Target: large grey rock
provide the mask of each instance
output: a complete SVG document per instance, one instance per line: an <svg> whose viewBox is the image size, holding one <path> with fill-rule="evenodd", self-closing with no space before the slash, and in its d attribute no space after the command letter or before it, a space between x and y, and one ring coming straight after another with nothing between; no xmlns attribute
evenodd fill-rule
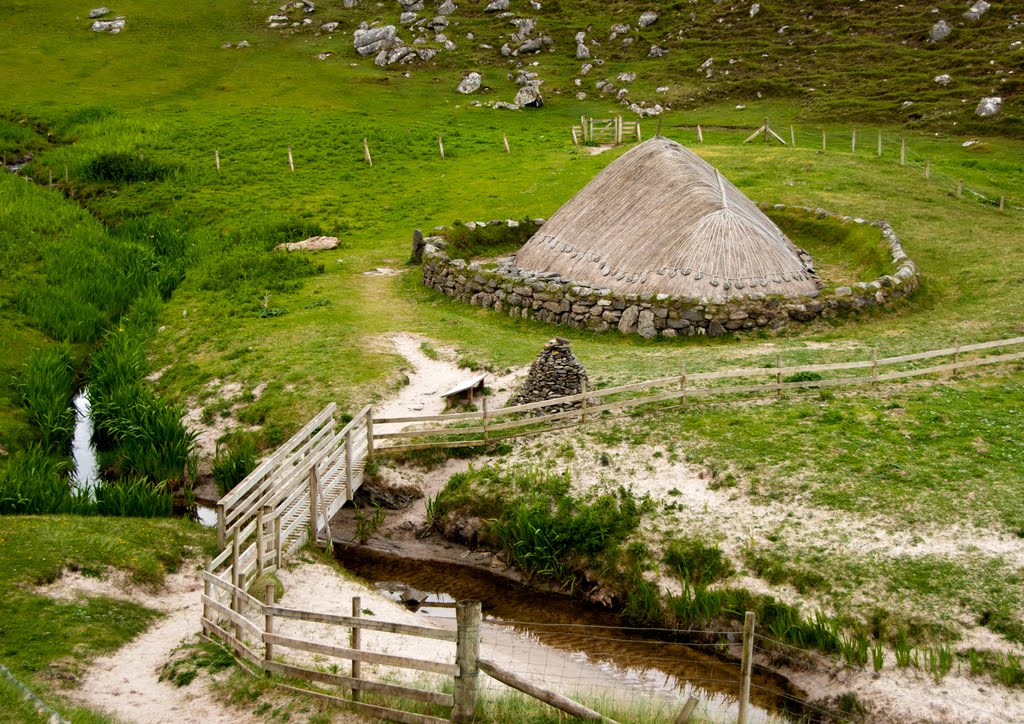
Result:
<svg viewBox="0 0 1024 724"><path fill-rule="evenodd" d="M981 99L975 111L978 116L985 118L991 117L996 115L1001 111L1002 97L987 97Z"/></svg>
<svg viewBox="0 0 1024 724"><path fill-rule="evenodd" d="M543 100L539 91L534 85L528 85L519 89L513 102L514 105L520 108L527 107L539 108L543 106Z"/></svg>
<svg viewBox="0 0 1024 724"><path fill-rule="evenodd" d="M353 35L355 50L362 56L376 55L383 50L388 50L397 46L401 42L397 36L395 26L388 25L384 27L360 29L355 30Z"/></svg>
<svg viewBox="0 0 1024 724"><path fill-rule="evenodd" d="M669 51L657 45L652 45L649 51L648 56L654 58L659 58L667 55Z"/></svg>
<svg viewBox="0 0 1024 724"><path fill-rule="evenodd" d="M450 0L445 0L437 9L436 11L438 15L447 16L451 15L457 10L457 6Z"/></svg>
<svg viewBox="0 0 1024 724"><path fill-rule="evenodd" d="M761 9L761 5L758 3L753 3L749 11L750 17L754 17L759 13Z"/></svg>
<svg viewBox="0 0 1024 724"><path fill-rule="evenodd" d="M638 306L633 305L628 307L624 310L620 319L618 327L620 332L626 334L637 332L637 326L640 310Z"/></svg>
<svg viewBox="0 0 1024 724"><path fill-rule="evenodd" d="M977 0L968 11L963 14L963 17L968 20L975 21L979 20L991 6L990 3L983 0Z"/></svg>
<svg viewBox="0 0 1024 724"><path fill-rule="evenodd" d="M498 12L507 11L509 7L509 0L492 0L484 9L485 12Z"/></svg>
<svg viewBox="0 0 1024 724"><path fill-rule="evenodd" d="M576 50L576 59L581 60L586 60L590 58L590 50L588 46L582 43L578 43Z"/></svg>
<svg viewBox="0 0 1024 724"><path fill-rule="evenodd" d="M649 339L657 335L657 330L654 323L655 315L653 311L649 309L644 309L639 314L637 324L637 331L640 336Z"/></svg>
<svg viewBox="0 0 1024 724"><path fill-rule="evenodd" d="M726 334L726 329L719 321L711 321L707 328L707 335L711 337L718 337Z"/></svg>
<svg viewBox="0 0 1024 724"><path fill-rule="evenodd" d="M95 32L105 32L113 34L117 34L126 27L126 22L123 16L119 16L111 20L95 20L91 26L91 30Z"/></svg>
<svg viewBox="0 0 1024 724"><path fill-rule="evenodd" d="M952 80L950 74L941 74L934 77L934 82L940 85L945 86L949 85Z"/></svg>
<svg viewBox="0 0 1024 724"><path fill-rule="evenodd" d="M399 21L401 25L409 25L413 23L417 20L418 16L415 12L402 12L400 15Z"/></svg>
<svg viewBox="0 0 1024 724"><path fill-rule="evenodd" d="M641 27L648 27L658 20L658 13L651 11L647 11L642 13L638 21L638 25Z"/></svg>
<svg viewBox="0 0 1024 724"><path fill-rule="evenodd" d="M951 34L952 30L951 26L943 19L935 23L929 32L929 37L932 42L937 42L943 40Z"/></svg>
<svg viewBox="0 0 1024 724"><path fill-rule="evenodd" d="M332 33L338 28L339 24L338 22L328 22L321 25L321 32L328 33Z"/></svg>
<svg viewBox="0 0 1024 724"><path fill-rule="evenodd" d="M111 12L110 8L104 7L101 7L90 10L88 17L91 19L99 18Z"/></svg>
<svg viewBox="0 0 1024 724"><path fill-rule="evenodd" d="M422 11L424 8L424 0L398 0L399 3L404 11L408 12L413 11Z"/></svg>
<svg viewBox="0 0 1024 724"><path fill-rule="evenodd" d="M480 74L476 72L469 72L459 85L457 89L458 92L464 94L470 94L476 92L480 87L482 82L482 78Z"/></svg>

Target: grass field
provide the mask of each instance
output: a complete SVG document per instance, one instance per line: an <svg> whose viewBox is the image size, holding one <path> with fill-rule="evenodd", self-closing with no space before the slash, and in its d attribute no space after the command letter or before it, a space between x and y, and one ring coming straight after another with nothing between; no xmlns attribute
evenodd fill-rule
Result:
<svg viewBox="0 0 1024 724"><path fill-rule="evenodd" d="M353 52L350 33L363 20L398 21L398 3L344 10L340 1L318 3L313 31L270 31L264 23L276 3L201 2L182 7L128 0L114 8L129 24L121 35L91 33L83 6L63 0L14 1L0 30L0 151L9 161L34 156L18 175L0 174L0 468L41 436L22 403L24 370L35 352L67 342L76 386L90 382L92 362L105 334L117 334L126 312L163 298L131 369L165 404L195 407L206 420L230 414L265 448L282 441L329 400L350 413L401 385L401 361L386 340L392 332L416 332L497 370L527 364L556 329L459 304L420 286L417 268L407 267L412 231L457 222L548 216L625 149L593 155L570 142L569 127L583 115L606 117L625 109L595 91L594 80L636 71L629 99L670 104L661 133L692 147L753 199L889 221L923 274L924 287L910 303L893 310L751 338L645 340L572 331L573 348L599 386L660 375L747 365L820 363L892 355L1024 333L1024 118L1020 66L1024 30L1000 3L976 23L959 22L963 3L881 7L874 3L804 11L801 3L780 0L751 18L747 5L661 3L658 23L636 31L636 4L544 1L537 27L554 37L556 50L521 60L544 79L545 108L508 113L474 105L454 91L464 70L482 70L485 87L477 101L512 100L516 65L496 54L511 27L465 2L447 33L460 46L431 64L382 69ZM815 541L813 526L821 516L841 516L873 535L908 529L950 541L961 531L1003 542L1023 534L1019 365L1002 373L754 405L711 405L659 419L656 438L648 421L625 421L617 437L669 446L680 456L731 477L734 495L754 506L786 499L806 521L759 533L733 563L773 588L863 619L875 605L935 624L924 636L954 639L975 623L1019 645L1024 594L1015 558L990 551L943 550L923 557L890 555L881 544L854 552L837 539ZM2 568L17 614L0 623L8 647L0 661L30 678L80 637L87 657L116 646L147 623L149 614L101 601L75 608L44 602L18 588L85 554L63 551L57 530L100 521L6 519L0 538L12 566ZM139 560L119 559L115 533L87 532L105 541L82 566L109 564L157 575L164 523L122 522ZM321 233L341 238L334 252L273 254L274 245ZM794 125L797 148L740 143L766 116L785 138ZM590 25L591 53L606 63L581 77L572 35ZM45 604L63 641L33 638L28 611ZM840 253L823 261L838 273L871 275L876 261ZM1004 97L1001 115L982 121L972 111L987 94ZM948 17L955 30L942 44L925 41L935 17ZM608 28L630 22L632 46L608 40ZM314 33L327 19L341 22L333 36ZM664 60L646 57L654 42L671 50ZM1008 201L1003 213L970 194ZM696 70L709 56L715 59L710 79ZM908 164L899 165L900 136L907 138ZM379 266L403 271L395 276L366 275ZM972 596L957 593L971 580L983 583ZM228 384L238 391L229 402L216 393ZM828 129L829 151L820 152L820 128ZM374 158L372 168L362 159L364 137ZM954 81L942 87L932 77L947 71ZM884 135L883 157L874 152L877 131ZM246 38L250 49L220 48ZM959 178L969 193L955 198ZM659 122L646 119L645 138Z"/></svg>

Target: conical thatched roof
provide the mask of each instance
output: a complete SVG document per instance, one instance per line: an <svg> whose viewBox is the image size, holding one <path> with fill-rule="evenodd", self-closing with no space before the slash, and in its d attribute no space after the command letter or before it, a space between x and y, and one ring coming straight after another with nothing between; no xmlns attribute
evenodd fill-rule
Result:
<svg viewBox="0 0 1024 724"><path fill-rule="evenodd" d="M818 290L817 278L800 257L801 252L759 208L704 160L679 144L660 136L639 144L610 165L563 206L544 225L516 254L516 266L524 270L558 273L562 278L624 294L666 294L691 298L722 296L737 297L754 292L798 297Z"/></svg>

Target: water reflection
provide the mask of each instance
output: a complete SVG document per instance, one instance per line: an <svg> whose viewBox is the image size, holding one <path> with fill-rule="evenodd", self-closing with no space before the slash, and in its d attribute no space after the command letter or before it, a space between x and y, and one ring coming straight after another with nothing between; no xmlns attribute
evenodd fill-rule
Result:
<svg viewBox="0 0 1024 724"><path fill-rule="evenodd" d="M91 408L87 393L87 389L83 389L74 399L73 403L76 411L76 423L72 443L72 458L74 467L72 477L72 482L78 490L92 492L100 480L97 453L92 441L94 425L91 415Z"/></svg>

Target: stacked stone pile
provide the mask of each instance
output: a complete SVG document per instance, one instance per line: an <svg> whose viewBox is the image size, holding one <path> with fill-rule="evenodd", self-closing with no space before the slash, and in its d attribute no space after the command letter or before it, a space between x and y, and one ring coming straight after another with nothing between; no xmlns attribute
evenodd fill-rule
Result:
<svg viewBox="0 0 1024 724"><path fill-rule="evenodd" d="M547 342L532 363L523 386L510 402L511 405L525 404L579 394L589 390L589 381L585 368L571 350L570 340L560 337L555 337ZM559 405L543 408L543 412L561 411L580 408L582 404L578 402L573 404Z"/></svg>

